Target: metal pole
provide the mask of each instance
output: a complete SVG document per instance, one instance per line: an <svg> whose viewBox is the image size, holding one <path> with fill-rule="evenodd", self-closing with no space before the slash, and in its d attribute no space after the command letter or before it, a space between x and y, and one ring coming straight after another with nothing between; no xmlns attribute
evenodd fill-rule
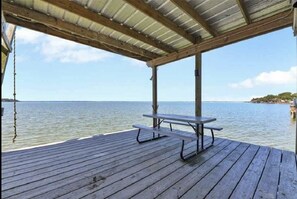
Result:
<svg viewBox="0 0 297 199"><path fill-rule="evenodd" d="M152 106L153 110L153 114L157 114L158 107L157 96L157 67L153 66L152 69L152 102L153 102ZM153 119L153 126L156 127L157 125L157 119Z"/></svg>

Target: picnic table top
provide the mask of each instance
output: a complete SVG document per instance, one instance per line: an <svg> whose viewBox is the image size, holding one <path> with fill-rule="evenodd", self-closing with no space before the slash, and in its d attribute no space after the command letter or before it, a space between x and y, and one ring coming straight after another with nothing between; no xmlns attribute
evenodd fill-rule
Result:
<svg viewBox="0 0 297 199"><path fill-rule="evenodd" d="M187 122L191 123L202 124L214 121L217 119L215 118L208 117L204 117L190 116L186 115L168 114L163 114L157 113L159 114L143 114L144 117L149 117L159 119L169 120L176 121Z"/></svg>

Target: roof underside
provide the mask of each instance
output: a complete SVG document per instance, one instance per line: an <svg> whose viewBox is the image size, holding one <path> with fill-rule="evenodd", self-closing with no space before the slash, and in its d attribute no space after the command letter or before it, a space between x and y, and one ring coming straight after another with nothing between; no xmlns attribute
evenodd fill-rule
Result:
<svg viewBox="0 0 297 199"><path fill-rule="evenodd" d="M206 0L86 0L75 0L71 1L65 0L16 0L12 1L2 0L2 6L7 22L67 39L91 46L148 62L152 67L163 64L192 55L196 52L208 50L264 33L292 25L293 17L289 0L224 0L220 1ZM262 23L265 19L270 25L261 31ZM243 35L232 40L230 34L234 33ZM231 38L223 42L218 38ZM257 28L256 32L250 28ZM209 47L202 47L207 43Z"/></svg>

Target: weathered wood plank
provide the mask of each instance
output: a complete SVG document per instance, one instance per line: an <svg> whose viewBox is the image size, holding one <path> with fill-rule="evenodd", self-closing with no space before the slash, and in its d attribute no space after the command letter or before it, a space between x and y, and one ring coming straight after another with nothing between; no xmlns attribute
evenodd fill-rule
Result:
<svg viewBox="0 0 297 199"><path fill-rule="evenodd" d="M36 146L31 148L20 149L13 151L6 151L2 152L2 156L3 160L17 159L23 157L27 155L38 155L44 153L52 152L56 152L58 148L59 150L69 146L77 146L84 145L86 141L87 142L90 143L103 141L107 141L112 142L125 137L127 138L131 137L135 137L136 130L131 130L122 133L108 134L101 134L95 135L91 137L75 139L68 140L52 144Z"/></svg>
<svg viewBox="0 0 297 199"><path fill-rule="evenodd" d="M124 178L120 177L121 178L117 177L117 182L110 185L101 189L92 191L91 195L90 192L84 194L87 194L83 197L85 198L98 198L102 197L103 198L108 197L114 193L119 191L130 185L135 183L144 178L151 175L156 172L166 167L168 171L174 171L175 166L178 162L182 164L184 164L180 159L178 156L171 156L171 157L164 159L160 161L156 161L155 164L152 165L148 167L145 167L138 172L132 174ZM195 146L196 148L195 143L190 143L192 147L185 150L187 153L192 151ZM175 154L179 152L177 150Z"/></svg>
<svg viewBox="0 0 297 199"><path fill-rule="evenodd" d="M133 148L125 149L119 151L110 153L110 155L96 158L89 161L78 164L72 165L68 167L48 173L35 176L33 178L20 180L12 182L13 183L2 184L2 196L10 195L13 193L20 193L24 192L32 190L30 189L35 189L41 186L50 184L60 180L74 176L76 177L77 174L83 174L88 172L93 169L95 169L106 164L116 161L129 158L129 156L133 156L134 154L138 154L143 155L147 149L149 154L149 148L155 147L159 144L164 144L165 147L172 144L171 142L165 143L161 141L159 143L155 142L156 143L150 143L143 145L137 145ZM67 184L67 179L66 182ZM44 187L43 190L44 192Z"/></svg>
<svg viewBox="0 0 297 199"><path fill-rule="evenodd" d="M192 160L192 163L188 164L185 164L174 172L162 179L154 183L153 185L149 186L145 189L134 196L131 198L148 199L156 197L177 182L197 168L211 158L215 157L222 150L232 142L228 140L224 140L224 141L219 143L218 141L215 142L214 147L209 149L208 153L202 152L196 160Z"/></svg>
<svg viewBox="0 0 297 199"><path fill-rule="evenodd" d="M19 158L19 161L16 159L11 160L3 161L4 169L7 167L11 168L11 166L18 166L26 164L28 162L41 161L41 160L46 158L47 157L53 157L58 156L61 154L65 154L65 152L77 152L86 150L91 149L95 149L93 148L100 147L103 143L107 146L111 146L127 142L128 143L134 138L123 138L121 139L116 140L113 142L104 142L106 141L100 142L102 141L94 142L86 142L83 144L60 149L61 148L59 148L54 151L50 151L49 153L41 152L39 156L39 154L35 154L24 156Z"/></svg>
<svg viewBox="0 0 297 199"><path fill-rule="evenodd" d="M281 151L276 149L272 148L267 161L263 172L256 191L254 195L254 198L276 198L278 184L280 168L281 156Z"/></svg>
<svg viewBox="0 0 297 199"><path fill-rule="evenodd" d="M297 197L297 179L296 160L296 156L297 155L292 152L284 151L282 151L282 161L280 167L280 177L278 189L277 194L277 198L280 199L296 199Z"/></svg>
<svg viewBox="0 0 297 199"><path fill-rule="evenodd" d="M209 172L218 164L224 159L238 147L240 146L240 143L236 142L231 142L227 147L223 149L220 153L212 158L204 164L200 166L187 175L157 197L158 198L166 198L170 199L174 198L178 198L185 194L187 191Z"/></svg>
<svg viewBox="0 0 297 199"><path fill-rule="evenodd" d="M155 158L157 157L161 159L167 156L172 155L172 151L177 149L176 141L169 146L159 146L154 148L154 150L140 153L136 155L131 155L127 158L117 161L115 165L113 161L110 163L90 171L79 178L75 177L72 177L60 182L56 183L49 188L45 187L41 189L42 191L38 193L34 193L35 196L31 198L48 198L53 197L72 198L78 194L80 194L84 189L88 191L92 191L96 187L101 186L105 186L101 184L107 181L106 180L111 178L111 176L115 175L119 175L122 171L126 176L141 169L146 165L155 164ZM118 180L115 177L114 180ZM114 183L111 180L110 183ZM73 195L74 196L68 196Z"/></svg>
<svg viewBox="0 0 297 199"><path fill-rule="evenodd" d="M261 147L245 173L236 187L233 191L232 195L229 197L232 199L239 199L237 198L245 199L252 198L256 189L263 170L270 151L271 150L267 147Z"/></svg>
<svg viewBox="0 0 297 199"><path fill-rule="evenodd" d="M3 168L2 171L4 172L13 170L15 168L19 169L26 168L28 164L34 165L32 164L36 164L38 165L51 162L52 161L70 156L76 155L76 153L80 154L80 153L84 154L86 152L91 152L95 150L97 150L105 146L100 146L100 143L96 144L98 145L87 147L83 148L83 145L81 149L73 148L72 150L60 151L59 153L51 155L45 155L38 158L34 158L30 159L27 158L23 160L20 160L20 162L12 162L3 164ZM134 138L135 139L129 138L131 139L123 140L119 140L119 142L111 143L106 143L106 150L111 150L115 147L120 146L126 146L132 145L130 146L137 145L136 141L135 143L131 141L136 139Z"/></svg>
<svg viewBox="0 0 297 199"><path fill-rule="evenodd" d="M120 146L113 148L106 148L109 150L98 149L95 151L91 152L87 152L78 154L74 154L73 156L63 158L63 155L60 159L44 164L32 165L28 165L20 170L16 170L9 173L8 174L12 174L12 176L6 177L7 178L2 177L2 184L4 184L15 181L19 181L28 177L28 178L37 177L36 175L48 174L48 172L53 172L54 170L61 169L74 165L85 164L91 163L89 161L96 159L96 160L100 160L100 158L107 158L109 154L113 154L113 153L118 151L117 149L120 147L125 147L124 143L122 146ZM166 141L167 142L163 142L163 144L170 143L172 143L171 139ZM5 172L2 176L7 175Z"/></svg>
<svg viewBox="0 0 297 199"><path fill-rule="evenodd" d="M239 158L239 159L233 166L225 175L215 186L211 191L206 197L207 199L228 198L232 193L232 192L251 163L257 152L258 152L259 146L251 145L250 146L243 156Z"/></svg>
<svg viewBox="0 0 297 199"><path fill-rule="evenodd" d="M24 171L19 170L15 167L16 174L4 172L12 176L2 177L2 198L37 198L41 199L48 198L90 198L94 197L123 198L175 198L179 197L190 198L277 198L296 198L297 186L296 155L291 152L274 149L263 147L217 138L214 146L185 162L181 161L178 155L180 151L180 141L170 137L138 145L135 139L137 131L133 130L131 132L115 135L100 136L84 140L58 144L54 146L44 146L34 150L30 149L15 153L9 152L6 156L9 164L13 163L19 156L21 161L32 159L32 162L20 166ZM186 151L192 151L196 146L195 141L185 145ZM38 160L47 161L42 159L47 156L46 150L49 149L48 161L38 165ZM206 137L207 142L211 141L211 137ZM23 154L27 158L22 158ZM84 149L83 145L88 146ZM69 153L71 150L74 154Z"/></svg>
<svg viewBox="0 0 297 199"><path fill-rule="evenodd" d="M54 196L56 197L61 196L61 198L79 198L90 193L108 186L128 176L132 175L136 172L143 170L145 168L155 164L158 162L171 158L178 153L178 148L175 144L175 146L172 150L172 148L164 153L155 153L155 156L140 163L137 159L132 161L137 163L128 167L123 162L122 165L118 165L111 170L110 166L104 169L109 172L102 170L104 168L99 168L95 170L93 175L88 174L87 178L79 179L78 178L74 179L67 179L64 183L61 189L57 192L57 190L50 191L40 195L36 198L43 198L49 196ZM104 176L104 180L100 180L92 183L91 184L94 174L96 176ZM54 187L55 186L61 187L60 184L55 183ZM187 145L188 148L194 145ZM147 156L144 152L142 156ZM155 142L160 143L161 142Z"/></svg>
<svg viewBox="0 0 297 199"><path fill-rule="evenodd" d="M180 198L186 199L184 198L204 198L209 192L217 183L232 167L239 159L240 158L244 156L244 154L247 154L247 157L253 156L256 151L257 150L248 150L249 146L248 144L241 144L238 148L231 153L221 162L217 165L205 176L200 180L190 189Z"/></svg>
<svg viewBox="0 0 297 199"><path fill-rule="evenodd" d="M250 24L251 23L251 19L250 19L248 11L245 5L243 0L236 0L237 3L239 8L240 8L240 10L245 20L246 24Z"/></svg>

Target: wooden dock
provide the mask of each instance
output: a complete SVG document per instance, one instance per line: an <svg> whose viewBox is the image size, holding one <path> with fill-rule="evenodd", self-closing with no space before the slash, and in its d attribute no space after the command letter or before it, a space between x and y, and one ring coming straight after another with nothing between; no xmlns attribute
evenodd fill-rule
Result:
<svg viewBox="0 0 297 199"><path fill-rule="evenodd" d="M116 134L100 135L89 138L68 141L51 145L16 151L2 153L2 198L38 198L42 199L55 198L118 198L122 199L129 198L166 198L170 199L177 198L232 198L236 199L249 198L284 198L297 199L297 184L296 155L291 152L218 138L212 147L186 162L181 161L179 155L180 141L173 138L164 138L156 141L140 144L135 141L136 130ZM188 151L194 150L196 142L185 145ZM210 142L210 138L206 137L206 142Z"/></svg>

